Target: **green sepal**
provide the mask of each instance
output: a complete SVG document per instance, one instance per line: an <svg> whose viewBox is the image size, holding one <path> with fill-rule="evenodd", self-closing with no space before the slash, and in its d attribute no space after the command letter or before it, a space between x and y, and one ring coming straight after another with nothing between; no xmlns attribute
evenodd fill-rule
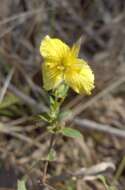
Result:
<svg viewBox="0 0 125 190"><path fill-rule="evenodd" d="M50 97L50 111L49 114L51 119L52 117L52 120L57 119L57 118L59 111L60 105L58 101L51 96Z"/></svg>
<svg viewBox="0 0 125 190"><path fill-rule="evenodd" d="M61 83L55 91L54 94L55 97L60 98L65 98L67 94L69 88L68 85L67 85L64 83L62 83L62 85Z"/></svg>
<svg viewBox="0 0 125 190"><path fill-rule="evenodd" d="M25 180L18 180L17 185L17 190L27 190L25 182Z"/></svg>

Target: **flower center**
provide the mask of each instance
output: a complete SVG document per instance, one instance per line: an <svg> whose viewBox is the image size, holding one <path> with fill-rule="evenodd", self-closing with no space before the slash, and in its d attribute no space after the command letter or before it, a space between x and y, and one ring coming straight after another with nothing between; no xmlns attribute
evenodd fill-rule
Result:
<svg viewBox="0 0 125 190"><path fill-rule="evenodd" d="M71 65L74 61L74 57L73 59L72 56L68 56L70 55L63 57L60 61L60 62L57 67L57 68L59 71L64 72L68 69L69 69Z"/></svg>
<svg viewBox="0 0 125 190"><path fill-rule="evenodd" d="M57 68L59 71L64 71L65 69L66 68L62 65L58 65Z"/></svg>

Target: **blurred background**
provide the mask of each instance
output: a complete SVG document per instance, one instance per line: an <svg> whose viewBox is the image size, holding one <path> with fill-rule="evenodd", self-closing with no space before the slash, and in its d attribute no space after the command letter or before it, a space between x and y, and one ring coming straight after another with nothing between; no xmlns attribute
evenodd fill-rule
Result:
<svg viewBox="0 0 125 190"><path fill-rule="evenodd" d="M83 167L89 167L102 162L111 162L116 167L111 171L107 171L106 175L108 183L115 181L116 189L125 190L125 106L125 0L79 0L75 1L69 0L6 0L0 2L0 187L14 188L16 185L16 180L26 173L36 160L39 160L45 157L48 145L48 140L49 136L44 127L45 124L33 119L34 116L43 112L47 111L48 103L48 99L42 87L41 67L42 59L39 52L39 48L41 40L46 35L59 38L71 45L78 40L80 36L83 36L83 41L80 53L80 57L88 61L94 72L95 76L95 87L92 96L87 97L78 95L71 91L67 99L64 103L63 109L72 109L75 119L68 124L79 129L83 135L83 139L77 139L59 138L55 148L57 151L57 162L50 164L48 172L50 176L57 175L63 172L71 171L74 172ZM80 179L76 181L65 181L54 184L56 189L81 190L83 189L88 190L94 189L101 190L105 189L103 184L99 180L89 181ZM38 180L41 175L44 163L42 161L33 167L30 173L30 189L38 190Z"/></svg>

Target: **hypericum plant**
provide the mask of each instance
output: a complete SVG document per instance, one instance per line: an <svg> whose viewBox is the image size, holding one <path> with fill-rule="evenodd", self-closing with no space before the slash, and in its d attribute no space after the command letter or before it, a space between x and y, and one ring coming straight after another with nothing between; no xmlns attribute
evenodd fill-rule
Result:
<svg viewBox="0 0 125 190"><path fill-rule="evenodd" d="M80 137L80 132L74 129L66 127L64 120L65 116L67 116L68 112L63 112L60 110L61 106L67 95L70 86L76 93L81 94L86 94L90 95L92 90L94 87L94 75L91 69L85 60L78 58L78 54L80 49L81 39L75 44L71 47L70 47L59 39L55 38L51 38L47 35L42 41L40 47L40 53L44 60L44 63L42 63L42 73L44 89L51 92L49 96L50 102L49 112L40 115L40 118L48 123L47 129L52 135L50 141L50 145L48 153L47 160L44 167L43 179L43 183L47 182L46 181L47 170L48 166L48 162L54 158L54 152L53 147L56 138L56 134L61 134L66 136L75 137Z"/></svg>

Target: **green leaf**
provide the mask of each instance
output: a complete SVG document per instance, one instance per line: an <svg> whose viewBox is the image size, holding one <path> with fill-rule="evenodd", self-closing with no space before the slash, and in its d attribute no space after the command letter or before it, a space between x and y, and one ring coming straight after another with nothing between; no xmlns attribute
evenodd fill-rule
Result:
<svg viewBox="0 0 125 190"><path fill-rule="evenodd" d="M54 161L56 158L56 153L54 149L52 149L49 153L47 157L47 160L50 161Z"/></svg>
<svg viewBox="0 0 125 190"><path fill-rule="evenodd" d="M19 180L18 179L17 190L27 190L26 185L24 180Z"/></svg>
<svg viewBox="0 0 125 190"><path fill-rule="evenodd" d="M61 132L64 136L75 138L77 137L81 137L82 136L80 132L77 130L72 128L68 128L66 127L62 129Z"/></svg>
<svg viewBox="0 0 125 190"><path fill-rule="evenodd" d="M42 113L42 115L37 116L42 120L46 122L50 122L50 118L51 119L49 115L47 114L49 113Z"/></svg>

